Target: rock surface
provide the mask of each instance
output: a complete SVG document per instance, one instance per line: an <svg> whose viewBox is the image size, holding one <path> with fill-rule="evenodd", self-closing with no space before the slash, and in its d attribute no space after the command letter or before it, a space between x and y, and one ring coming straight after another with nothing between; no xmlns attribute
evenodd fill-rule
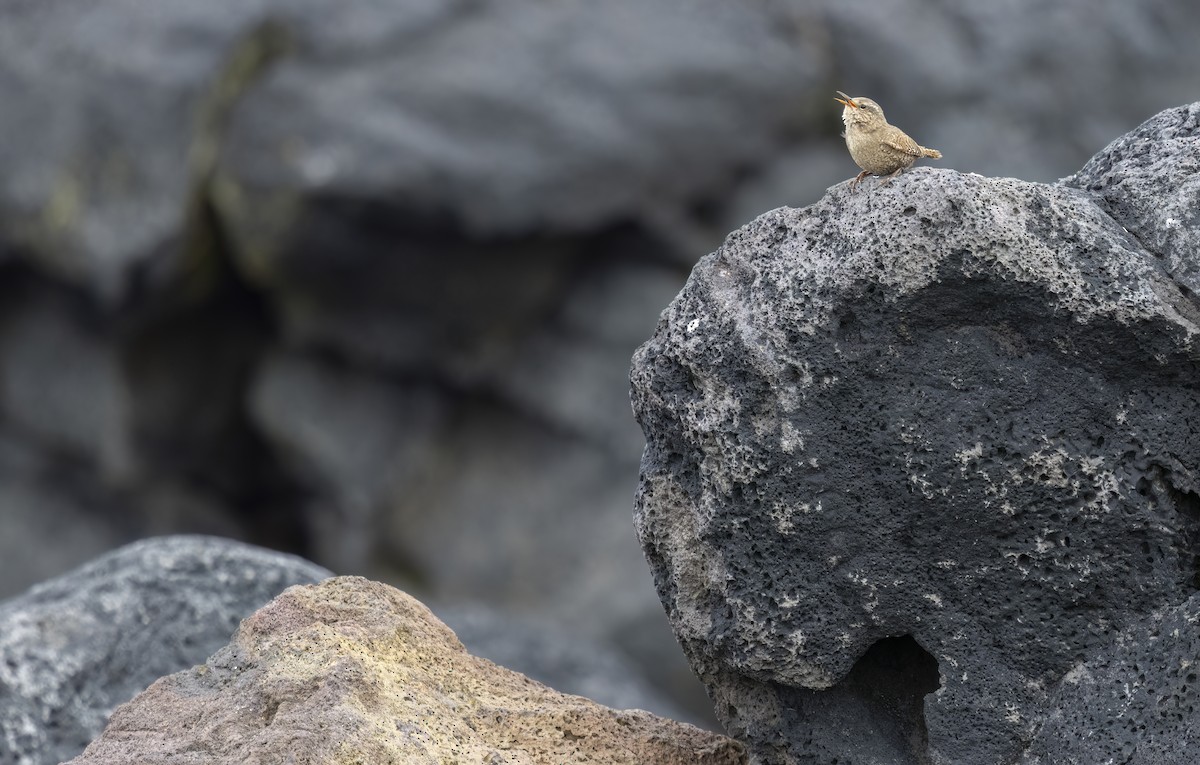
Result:
<svg viewBox="0 0 1200 765"><path fill-rule="evenodd" d="M159 677L199 663L226 643L240 621L288 586L324 580L330 572L300 559L223 539L203 537L155 538L129 545L0 604L0 765L52 765L75 756L100 733L111 711Z"/></svg>
<svg viewBox="0 0 1200 765"><path fill-rule="evenodd" d="M1200 730L1195 723L1200 715L1200 629L1200 595L1195 595L1179 606L1167 608L1114 637L1110 646L1076 665L1065 675L1051 706L1053 710L1022 760L1022 765L1089 765L1111 761L1141 763L1148 765L1192 765L1200 752Z"/></svg>
<svg viewBox="0 0 1200 765"><path fill-rule="evenodd" d="M258 763L286 751L295 762L357 762L367 764L410 762L555 763L559 762L648 763L744 763L742 746L725 737L638 711L613 711L580 697L566 696L466 652L453 633L416 600L386 585L355 577L341 577L316 585L292 588L244 621L230 643L203 665L162 679L115 713L104 733L73 761L74 765L139 762L184 763Z"/></svg>
<svg viewBox="0 0 1200 765"><path fill-rule="evenodd" d="M635 411L647 437L637 508L637 527L672 623L726 727L763 762L865 762L999 765L1041 748L1052 762L1156 762L1172 741L1180 762L1200 759L1184 721L1196 705L1182 660L1199 629L1185 618L1200 584L1200 306L1186 281L1197 266L1194 184L1173 171L1200 163L1195 104L1164 112L1099 156L1069 185L1046 185L925 168L907 173L886 187L868 181L856 194L839 185L810 208L772 210L734 234L700 264L648 343L636 353L632 375ZM1091 674L1112 693L1116 673L1162 651L1129 702L1088 701L1068 686ZM1098 739L1089 726L1121 710L1166 717ZM1179 626L1180 637L1148 637L1139 627L1154 619Z"/></svg>
<svg viewBox="0 0 1200 765"><path fill-rule="evenodd" d="M1194 147L1200 132L1200 107L1194 104L1183 108L1166 110L1112 143L1094 157L1078 172L1064 179L1062 183L1094 194L1101 207L1137 239L1140 245L1163 260L1167 271L1180 286L1194 293L1200 293L1200 210L1200 156Z"/></svg>

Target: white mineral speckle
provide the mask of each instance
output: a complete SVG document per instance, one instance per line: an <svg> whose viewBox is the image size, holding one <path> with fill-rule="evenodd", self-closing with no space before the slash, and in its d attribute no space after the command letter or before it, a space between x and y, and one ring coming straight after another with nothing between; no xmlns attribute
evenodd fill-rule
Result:
<svg viewBox="0 0 1200 765"><path fill-rule="evenodd" d="M966 466L969 461L979 459L983 453L983 447L981 442L976 442L972 448L961 450L955 453L955 458L961 465Z"/></svg>
<svg viewBox="0 0 1200 765"><path fill-rule="evenodd" d="M1063 682L1075 685L1086 679L1090 679L1091 676L1085 664L1082 662L1076 665L1063 676Z"/></svg>
<svg viewBox="0 0 1200 765"><path fill-rule="evenodd" d="M797 450L803 451L805 447L805 443L803 438L791 422L785 420L781 426L781 433L780 446L783 452L790 454Z"/></svg>

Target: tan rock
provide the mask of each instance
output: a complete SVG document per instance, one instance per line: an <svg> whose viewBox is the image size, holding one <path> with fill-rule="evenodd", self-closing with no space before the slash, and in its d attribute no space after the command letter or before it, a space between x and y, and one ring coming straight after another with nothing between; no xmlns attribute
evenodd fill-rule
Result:
<svg viewBox="0 0 1200 765"><path fill-rule="evenodd" d="M723 736L637 710L615 711L578 696L565 695L467 652L451 630L415 599L389 586L356 577L340 577L316 585L292 587L243 622L231 642L204 665L162 678L114 713L104 733L71 763L77 765L170 763L174 765L233 763L451 764L468 762L472 765L590 763L616 765L745 763L742 745Z"/></svg>

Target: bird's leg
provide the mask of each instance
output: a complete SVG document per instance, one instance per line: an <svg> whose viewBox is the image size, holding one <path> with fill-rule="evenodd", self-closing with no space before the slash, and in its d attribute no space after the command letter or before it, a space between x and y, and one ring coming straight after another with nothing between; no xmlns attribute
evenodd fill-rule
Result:
<svg viewBox="0 0 1200 765"><path fill-rule="evenodd" d="M893 172L880 182L880 186L887 186L891 182L894 177L899 175L904 172L904 168L896 168Z"/></svg>
<svg viewBox="0 0 1200 765"><path fill-rule="evenodd" d="M856 178L852 179L849 183L849 189L853 192L859 184L869 173L864 170L859 173Z"/></svg>

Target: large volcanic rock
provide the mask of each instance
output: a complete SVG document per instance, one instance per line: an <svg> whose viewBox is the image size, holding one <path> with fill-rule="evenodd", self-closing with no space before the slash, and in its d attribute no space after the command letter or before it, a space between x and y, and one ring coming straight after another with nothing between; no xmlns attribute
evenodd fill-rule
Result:
<svg viewBox="0 0 1200 765"><path fill-rule="evenodd" d="M244 621L231 642L205 664L159 680L113 716L103 735L72 763L76 765L140 762L177 763L228 763L263 762L287 753L294 762L414 763L419 762L524 763L597 762L635 765L668 764L731 765L745 762L742 746L728 738L640 711L613 711L581 697L560 694L519 674L468 654L452 632L416 600L391 587L356 577L342 577L313 586L292 588Z"/></svg>
<svg viewBox="0 0 1200 765"><path fill-rule="evenodd" d="M1190 287L1198 261L1195 181L1174 169L1198 166L1197 105L1167 111L1104 153L1068 185L1048 185L917 168L888 186L837 187L811 208L774 210L738 231L702 262L633 363L634 406L647 438L637 509L637 526L669 616L723 723L764 762L1009 763L1027 753L1040 762L1195 762L1200 749L1186 734L1200 691L1185 667L1147 666L1146 652L1187 660L1199 627L1189 618L1200 583L1200 305ZM1104 739L1091 730L1125 714L1155 715L1179 711ZM1182 633L1173 637L1137 629L1151 619ZM1101 701L1071 690L1085 679Z"/></svg>

